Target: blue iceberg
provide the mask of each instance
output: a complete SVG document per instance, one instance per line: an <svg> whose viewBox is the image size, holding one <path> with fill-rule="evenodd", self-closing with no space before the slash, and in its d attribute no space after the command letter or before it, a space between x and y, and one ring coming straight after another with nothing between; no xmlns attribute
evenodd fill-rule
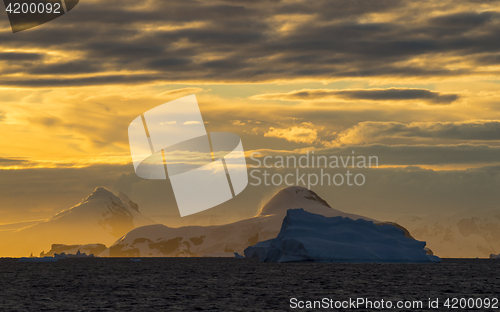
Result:
<svg viewBox="0 0 500 312"><path fill-rule="evenodd" d="M436 263L442 261L439 257L427 254L425 248L426 243L405 236L404 231L390 224L377 224L373 222L360 219L356 220L342 217L327 217L305 211L301 209L289 209L283 221L280 233L275 239L257 243L245 250L245 257L257 257L262 262L322 262L357 263Z"/></svg>

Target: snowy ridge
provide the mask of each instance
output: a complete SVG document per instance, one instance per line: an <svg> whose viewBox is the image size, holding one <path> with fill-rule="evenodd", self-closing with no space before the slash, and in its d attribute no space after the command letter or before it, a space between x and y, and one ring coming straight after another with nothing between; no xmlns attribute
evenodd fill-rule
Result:
<svg viewBox="0 0 500 312"><path fill-rule="evenodd" d="M440 262L439 257L428 255L424 249L425 243L406 237L404 231L392 225L385 224L377 225L370 221L362 220L356 220L340 217L327 217L305 211L301 209L292 209L287 212L280 232L275 239L257 244L255 247L250 247L245 250L246 257L259 257L261 262L302 262L307 261L322 262L377 263L417 263Z"/></svg>
<svg viewBox="0 0 500 312"><path fill-rule="evenodd" d="M283 189L273 196L262 208L258 216L279 215L284 218L288 209L294 209L301 208L311 212L324 215L348 217L352 219L358 219L373 220L362 216L342 212L333 208L324 200L314 192L304 187L293 186Z"/></svg>

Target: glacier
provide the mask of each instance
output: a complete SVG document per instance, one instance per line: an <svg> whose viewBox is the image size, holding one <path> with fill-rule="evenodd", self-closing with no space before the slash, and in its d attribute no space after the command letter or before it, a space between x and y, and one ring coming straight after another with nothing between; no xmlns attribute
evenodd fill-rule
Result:
<svg viewBox="0 0 500 312"><path fill-rule="evenodd" d="M425 248L426 243L406 237L404 231L394 226L387 224L376 224L372 221L360 219L356 220L342 217L327 217L309 212L302 209L289 209L283 221L281 229L277 237L271 240L260 242L253 246L247 248L244 252L246 257L257 257L262 262L336 262L359 263L436 263L442 261L439 257L427 254Z"/></svg>

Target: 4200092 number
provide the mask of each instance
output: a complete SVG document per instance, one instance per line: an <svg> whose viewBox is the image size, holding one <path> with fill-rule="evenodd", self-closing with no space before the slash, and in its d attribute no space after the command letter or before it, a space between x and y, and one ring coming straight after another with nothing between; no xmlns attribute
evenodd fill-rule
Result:
<svg viewBox="0 0 500 312"><path fill-rule="evenodd" d="M52 14L50 13L58 14L62 13L61 10L61 4L59 3L11 3L7 6L6 11L11 14L25 14L32 13L30 14L39 13L45 13Z"/></svg>

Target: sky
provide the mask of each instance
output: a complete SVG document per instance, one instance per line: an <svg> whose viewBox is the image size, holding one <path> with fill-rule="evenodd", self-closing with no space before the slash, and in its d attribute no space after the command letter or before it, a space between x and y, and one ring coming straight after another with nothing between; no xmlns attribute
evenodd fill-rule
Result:
<svg viewBox="0 0 500 312"><path fill-rule="evenodd" d="M262 156L299 155L314 150L317 155L376 155L379 160L379 168L364 169L366 183L360 187L311 187L334 208L379 219L395 219L396 214L424 214L437 211L447 213L469 208L488 209L497 206L500 183L500 3L496 1L453 0L411 1L397 0L305 1L301 0L177 1L82 0L71 12L51 22L13 35L5 12L0 17L0 224L43 219L76 204L98 186L127 192L146 214L171 225L225 222L255 215L260 205L282 186L249 186L238 198L191 218L179 218L169 181L148 181L135 177L128 144L127 129L130 122L147 110L180 97L196 94L207 130L232 132L240 135L247 156L259 151Z"/></svg>

